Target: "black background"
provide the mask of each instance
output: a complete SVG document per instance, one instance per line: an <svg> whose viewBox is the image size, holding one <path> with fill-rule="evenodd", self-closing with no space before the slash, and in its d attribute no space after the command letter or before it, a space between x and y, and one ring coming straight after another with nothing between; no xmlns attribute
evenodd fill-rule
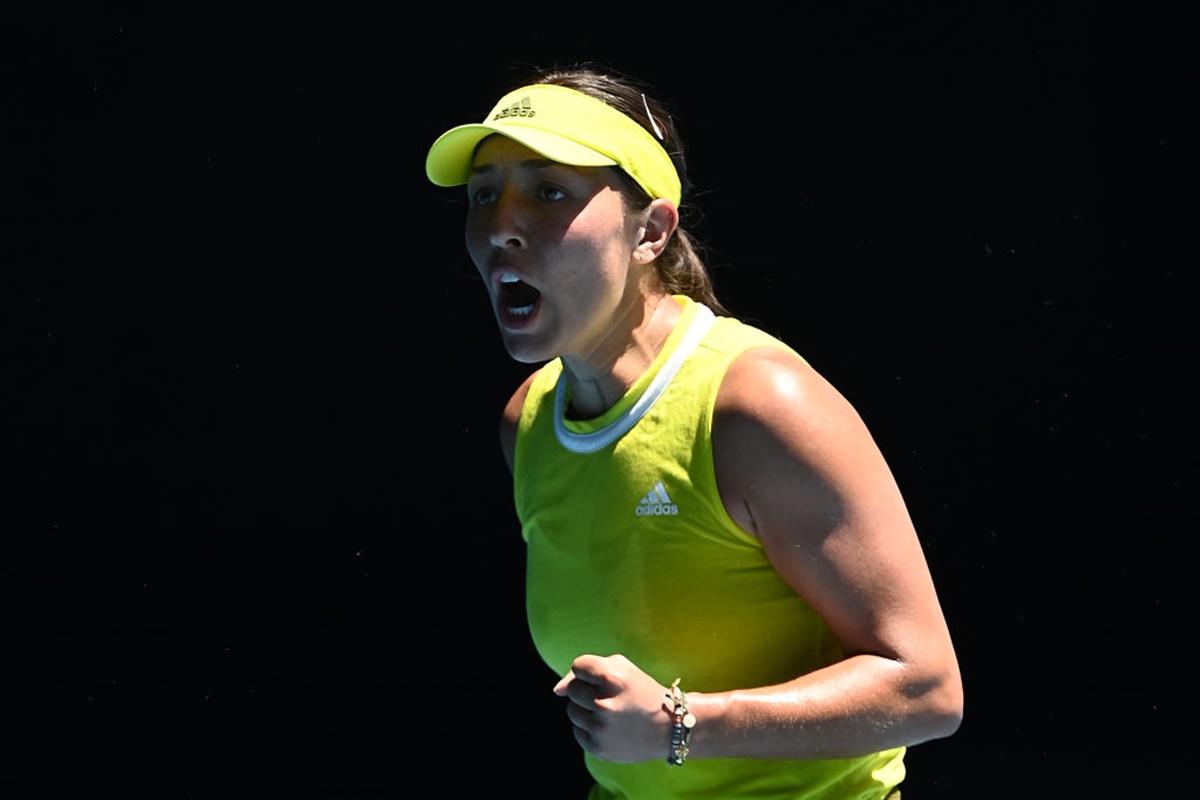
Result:
<svg viewBox="0 0 1200 800"><path fill-rule="evenodd" d="M956 641L967 687L967 718L955 737L912 749L905 798L1072 797L1117 789L1145 798L1184 787L1194 735L1195 690L1189 665L1193 536L1190 395L1192 246L1173 243L1185 213L1172 188L1183 157L1180 22L1142 7L1136 19L1102 19L1088 3L928 4L847 3L826 11L766 5L480 6L451 2L403 11L344 5L239 8L199 4L57 6L4 24L2 124L7 454L11 456L0 567L6 698L0 796L309 797L581 797L587 783L549 674L529 645L522 605L522 547L494 434L498 410L524 371L507 360L461 244L462 194L424 181L424 150L447 126L478 119L528 66L593 60L645 79L672 105L685 141L719 295L735 313L789 340L856 404L890 459L917 523Z"/></svg>

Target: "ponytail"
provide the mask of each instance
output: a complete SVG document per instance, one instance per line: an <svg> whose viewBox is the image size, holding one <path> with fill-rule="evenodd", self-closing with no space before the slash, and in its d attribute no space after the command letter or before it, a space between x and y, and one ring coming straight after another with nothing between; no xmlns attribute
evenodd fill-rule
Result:
<svg viewBox="0 0 1200 800"><path fill-rule="evenodd" d="M712 279L691 235L681 228L677 228L663 251L654 263L665 289L672 294L681 294L707 306L717 315L725 315L729 313L716 297Z"/></svg>

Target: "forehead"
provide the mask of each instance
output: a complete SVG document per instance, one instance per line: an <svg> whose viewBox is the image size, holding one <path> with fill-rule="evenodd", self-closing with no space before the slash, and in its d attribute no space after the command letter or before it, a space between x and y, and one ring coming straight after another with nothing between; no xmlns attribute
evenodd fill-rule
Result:
<svg viewBox="0 0 1200 800"><path fill-rule="evenodd" d="M555 163L538 153L508 137L498 134L491 134L482 140L476 148L471 167L475 168L499 161L511 161L521 163L528 163L532 166L541 165L548 166Z"/></svg>
<svg viewBox="0 0 1200 800"><path fill-rule="evenodd" d="M492 134L480 142L473 157L471 172L471 178L487 178L503 172L533 176L544 172L553 171L556 180L578 181L590 191L611 190L625 196L626 189L621 180L621 173L616 167L584 167L565 164L551 160L521 143L499 134Z"/></svg>

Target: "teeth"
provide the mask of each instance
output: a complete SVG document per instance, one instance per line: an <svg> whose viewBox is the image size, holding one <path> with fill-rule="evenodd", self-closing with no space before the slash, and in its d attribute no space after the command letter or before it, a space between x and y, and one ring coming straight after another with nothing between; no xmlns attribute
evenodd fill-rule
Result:
<svg viewBox="0 0 1200 800"><path fill-rule="evenodd" d="M529 304L519 305L506 304L505 307L508 313L514 317L522 318L529 317L532 313L537 303L527 303ZM498 271L498 280L500 285L511 285L523 282L517 275L506 270Z"/></svg>

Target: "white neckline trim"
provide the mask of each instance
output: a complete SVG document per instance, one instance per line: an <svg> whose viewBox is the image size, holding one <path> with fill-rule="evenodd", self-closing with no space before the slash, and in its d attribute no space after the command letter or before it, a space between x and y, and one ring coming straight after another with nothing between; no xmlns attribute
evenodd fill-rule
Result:
<svg viewBox="0 0 1200 800"><path fill-rule="evenodd" d="M604 427L590 433L579 433L569 430L564 423L564 415L566 399L566 381L565 371L560 374L556 387L554 414L555 433L561 445L572 452L583 454L595 452L608 446L626 434L645 415L664 392L687 358L708 332L715 320L712 310L699 303L697 311L684 336L666 362L653 378L646 389L627 411Z"/></svg>

